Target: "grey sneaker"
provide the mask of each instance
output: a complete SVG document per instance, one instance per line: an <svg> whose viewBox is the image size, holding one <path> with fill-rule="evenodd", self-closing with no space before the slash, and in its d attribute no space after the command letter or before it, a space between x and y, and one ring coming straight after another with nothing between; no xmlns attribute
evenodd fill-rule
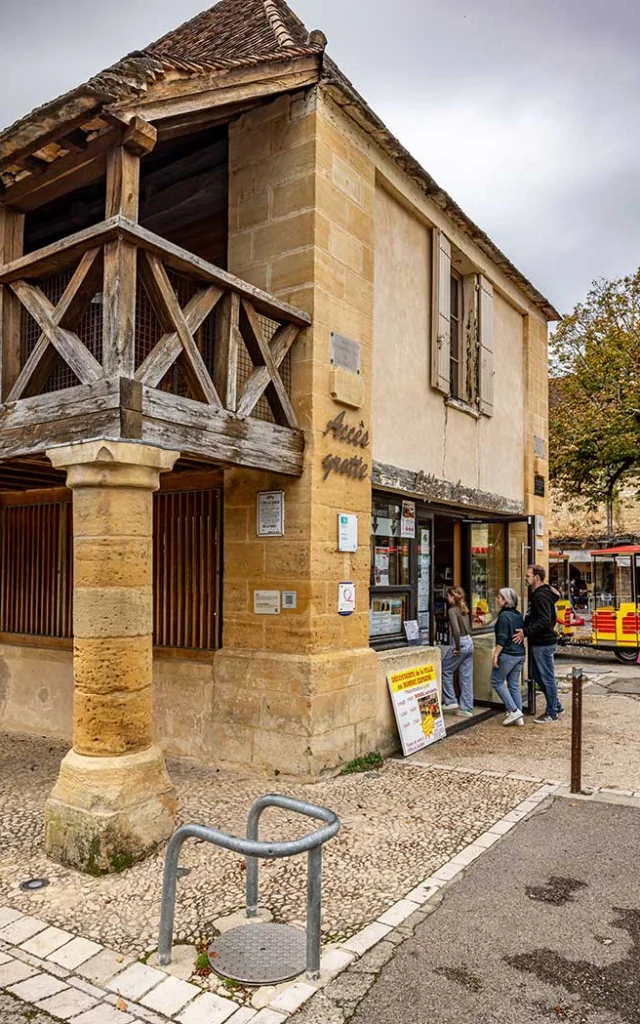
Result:
<svg viewBox="0 0 640 1024"><path fill-rule="evenodd" d="M460 706L456 703L452 703L450 704L442 704L441 709L445 713L449 712L449 713L457 711Z"/></svg>
<svg viewBox="0 0 640 1024"><path fill-rule="evenodd" d="M473 710L464 710L460 708L454 713L458 717L464 717L469 718L473 717Z"/></svg>
<svg viewBox="0 0 640 1024"><path fill-rule="evenodd" d="M545 725L551 723L557 723L558 719L547 714L534 718L534 724Z"/></svg>

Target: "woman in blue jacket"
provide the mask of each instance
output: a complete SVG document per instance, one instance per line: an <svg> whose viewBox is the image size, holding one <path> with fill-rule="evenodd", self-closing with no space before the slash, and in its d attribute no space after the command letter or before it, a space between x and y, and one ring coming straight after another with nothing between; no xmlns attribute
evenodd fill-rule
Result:
<svg viewBox="0 0 640 1024"><path fill-rule="evenodd" d="M524 726L520 681L525 658L524 646L514 642L514 633L523 628L523 617L517 610L518 598L516 592L510 588L504 588L499 591L498 599L499 613L495 623L495 631L496 645L494 649L492 663L491 684L505 704L507 714L502 724L506 726L513 725Z"/></svg>

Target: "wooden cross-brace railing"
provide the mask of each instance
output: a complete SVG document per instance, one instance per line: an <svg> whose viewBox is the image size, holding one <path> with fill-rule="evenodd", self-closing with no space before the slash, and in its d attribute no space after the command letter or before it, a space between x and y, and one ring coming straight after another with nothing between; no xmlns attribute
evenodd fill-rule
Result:
<svg viewBox="0 0 640 1024"><path fill-rule="evenodd" d="M265 393L277 423L295 428L299 427L279 370L300 329L311 322L306 314L122 217L115 217L0 268L0 285L8 285L39 326L41 335L4 400L15 401L43 386L57 351L83 384L102 378L105 372L74 331L104 279L103 248L117 238L138 250L138 272L157 317L165 333L134 372L133 379L155 388L182 353L191 389L198 399L216 408L224 408L242 417L249 417ZM217 305L214 367L207 368L193 335ZM39 287L36 281L73 265L80 255L79 263L59 302L54 307ZM168 275L167 267L198 281L200 288L182 309ZM237 385L238 345L242 337L255 368L239 394ZM110 341L110 304L114 298L104 289L102 298L105 342ZM259 319L260 314L279 323L272 338L266 338ZM108 353L103 352L103 363L108 362ZM6 344L16 339L3 339Z"/></svg>
<svg viewBox="0 0 640 1024"><path fill-rule="evenodd" d="M15 352L20 349L19 317L11 319L12 333L5 329L0 340L1 358L16 369L13 375L0 373L4 383L3 408L39 397L59 355L81 384L89 387L105 381L128 378L156 409L164 391L152 396L179 358L192 400L166 394L174 418L181 411L200 425L203 417L193 406L200 405L220 417L234 436L240 436L232 424L250 420L261 398L266 398L276 424L269 429L286 428L299 434L297 418L281 375L282 363L300 331L311 323L308 315L119 215L0 267L0 291L4 289L29 313L41 333L22 366ZM135 318L137 282L141 283L163 334L137 365L135 358ZM80 323L94 301L102 304L102 362L80 340ZM44 292L42 282L65 270L72 275L55 305ZM207 362L197 332L215 311L213 345ZM181 304L170 274L190 279L192 296ZM243 344L254 366L251 372L239 377L239 352ZM273 333L264 331L263 318L273 322ZM125 268L131 279L124 280L113 271L115 266L121 276Z"/></svg>

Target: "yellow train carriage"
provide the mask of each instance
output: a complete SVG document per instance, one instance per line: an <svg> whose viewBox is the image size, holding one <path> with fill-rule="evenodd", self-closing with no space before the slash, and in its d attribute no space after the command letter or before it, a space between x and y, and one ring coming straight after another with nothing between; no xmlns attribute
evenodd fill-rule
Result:
<svg viewBox="0 0 640 1024"><path fill-rule="evenodd" d="M638 602L640 594L640 546L625 545L592 551L594 587L594 605L592 617L592 642L595 647L612 650L615 656L622 662L636 663L640 649L640 618Z"/></svg>

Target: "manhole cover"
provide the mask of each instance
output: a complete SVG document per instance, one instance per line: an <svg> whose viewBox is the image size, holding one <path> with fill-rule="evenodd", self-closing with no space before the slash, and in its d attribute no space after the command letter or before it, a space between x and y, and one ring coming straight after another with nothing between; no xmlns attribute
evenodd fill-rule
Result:
<svg viewBox="0 0 640 1024"><path fill-rule="evenodd" d="M49 885L49 880L44 878L35 878L24 881L20 883L19 888L24 891L35 891L43 888Z"/></svg>
<svg viewBox="0 0 640 1024"><path fill-rule="evenodd" d="M216 938L208 948L210 966L217 975L248 985L270 985L290 980L304 971L306 964L306 933L292 926L276 924L252 924L234 928Z"/></svg>

